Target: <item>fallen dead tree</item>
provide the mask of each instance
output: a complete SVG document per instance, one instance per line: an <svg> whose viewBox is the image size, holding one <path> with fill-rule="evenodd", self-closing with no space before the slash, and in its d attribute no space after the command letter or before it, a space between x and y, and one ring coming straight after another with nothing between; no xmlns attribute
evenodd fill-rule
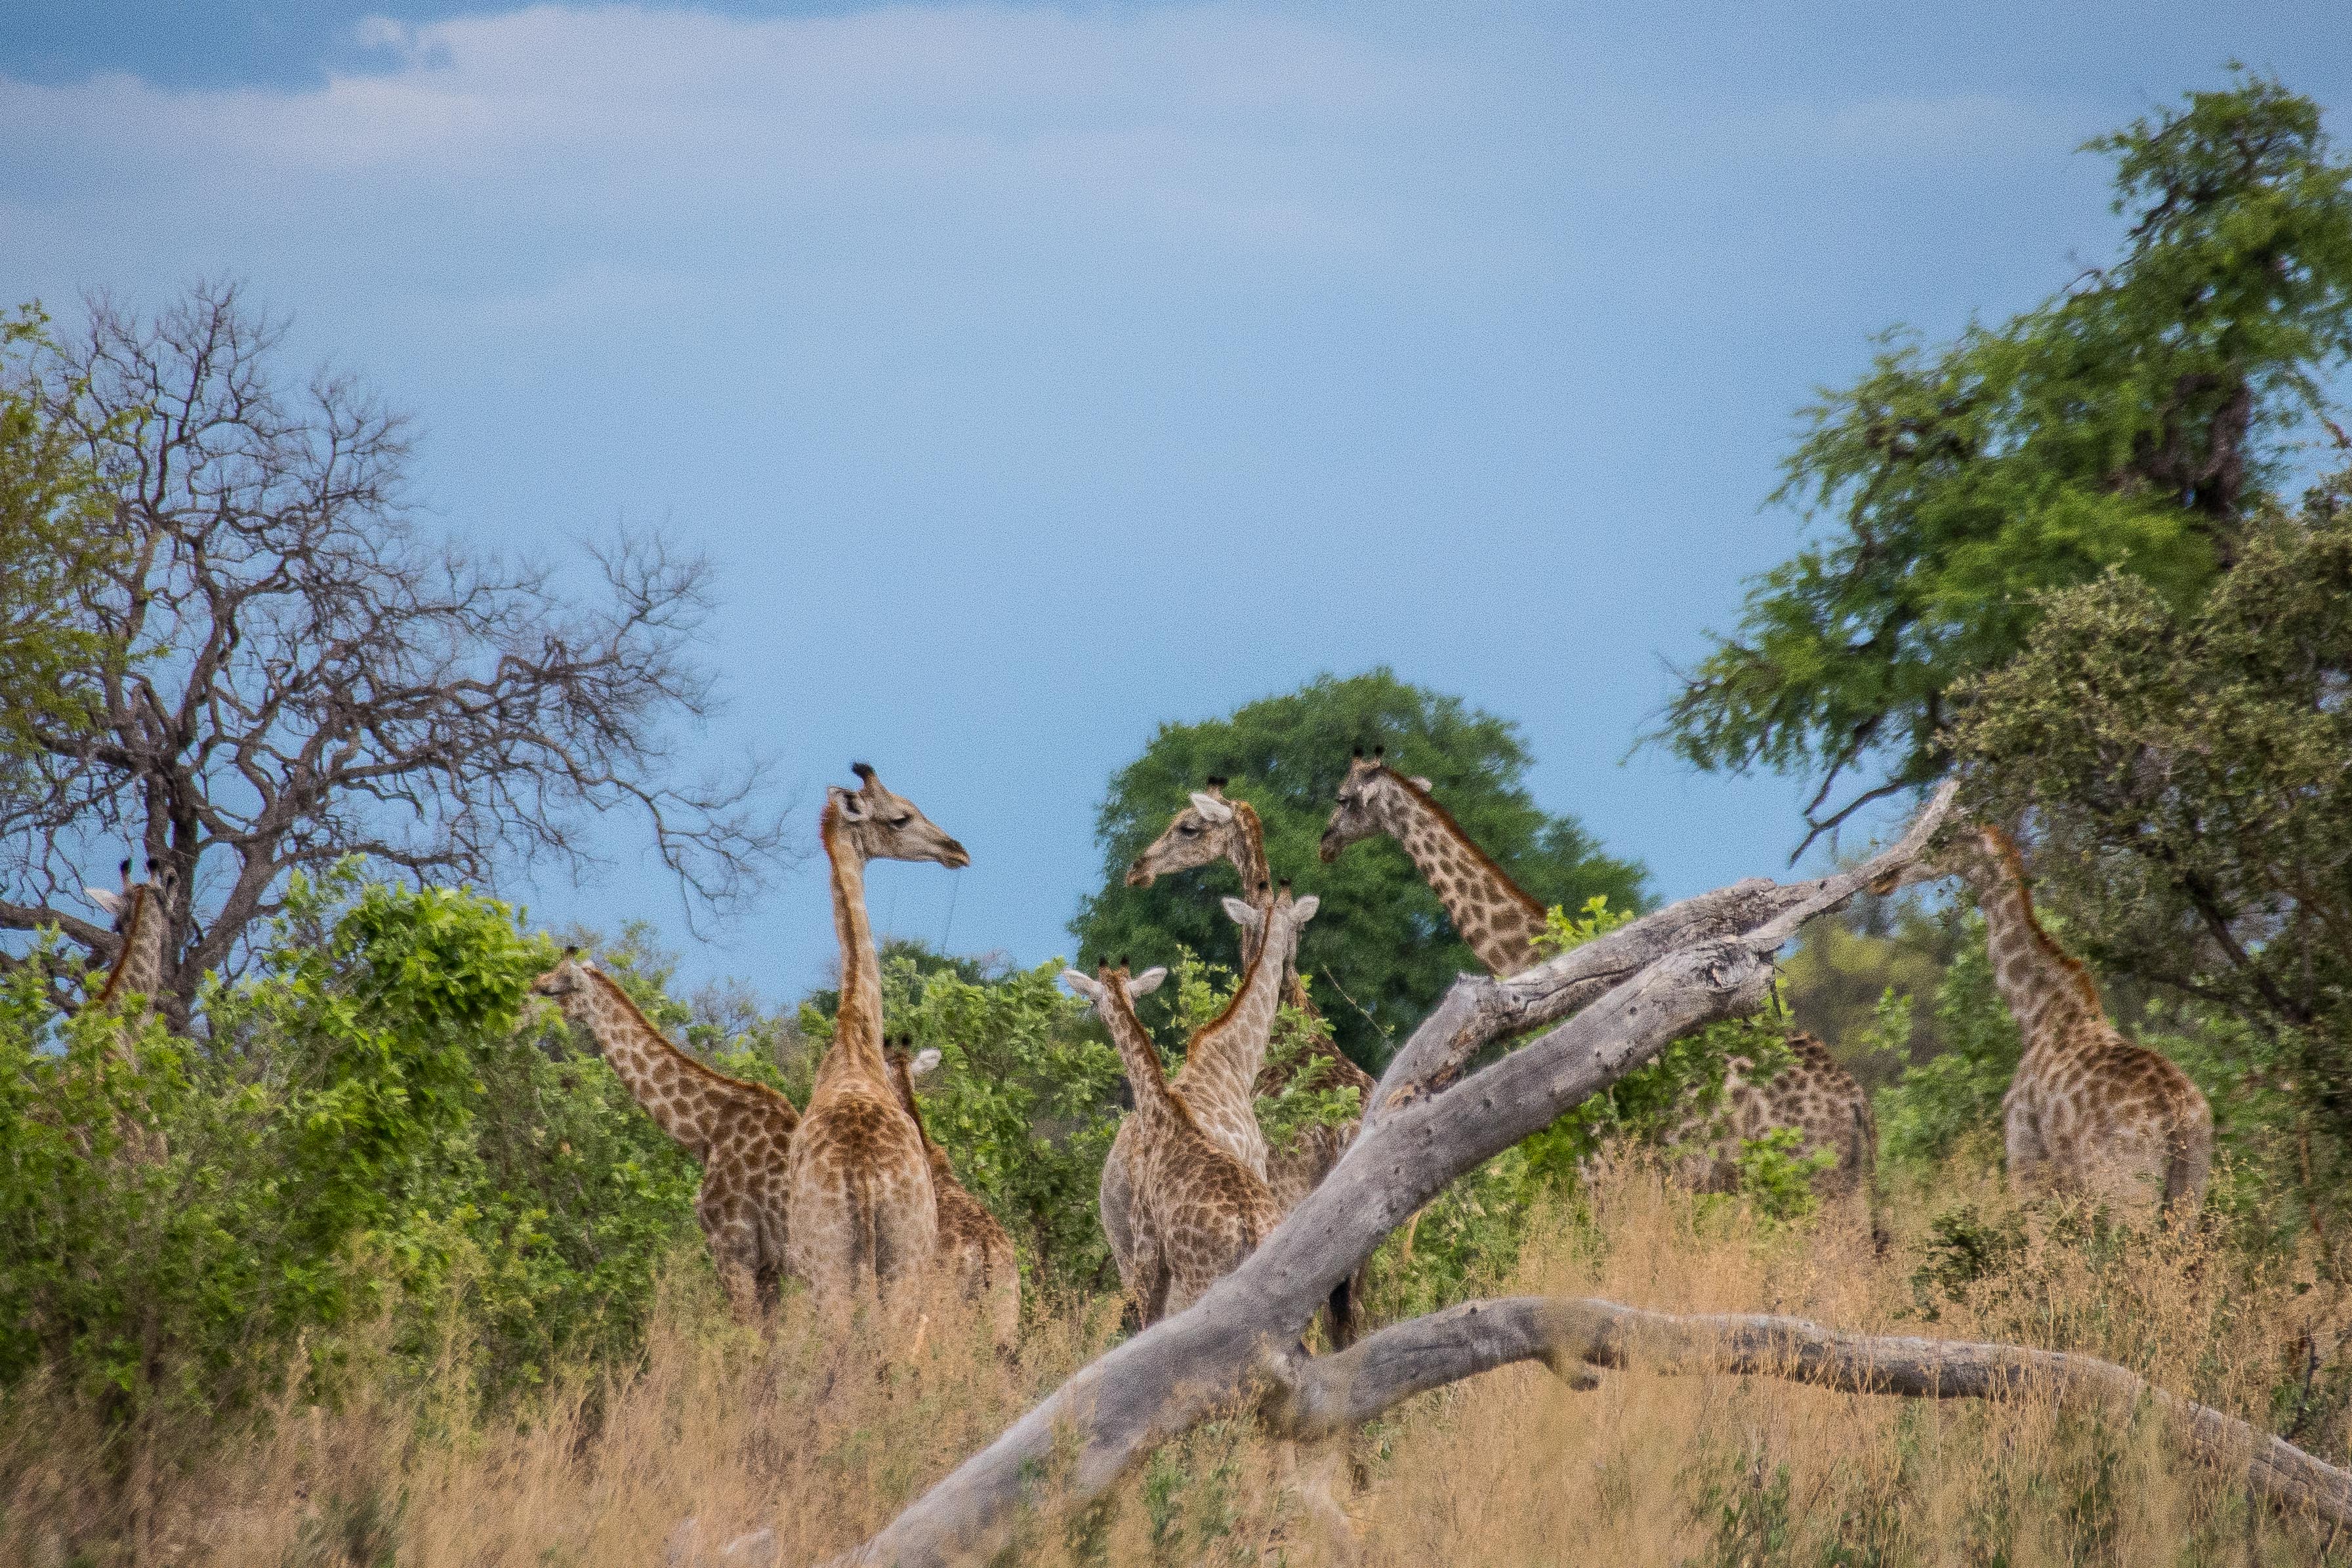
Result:
<svg viewBox="0 0 2352 1568"><path fill-rule="evenodd" d="M1589 1368L1639 1367L1655 1373L1771 1376L1847 1393L1931 1399L1989 1399L2037 1394L2071 1406L2097 1408L2122 1419L2144 1406L2163 1418L2187 1455L2226 1472L2267 1502L2340 1527L2352 1523L2352 1474L2214 1408L2166 1392L2121 1366L2090 1356L2000 1344L1850 1333L1788 1317L1741 1314L1675 1315L1602 1300L1516 1298L1465 1303L1383 1331L1333 1356L1277 1360L1266 1369L1271 1388L1259 1408L1271 1426L1286 1436L1307 1441L1345 1432L1417 1394L1503 1366L1533 1361L1570 1378Z"/></svg>
<svg viewBox="0 0 2352 1568"><path fill-rule="evenodd" d="M1285 1362L1322 1301L1391 1232L1455 1178L1543 1127L1696 1027L1752 1011L1764 1001L1776 952L1807 922L1912 864L1950 807L1946 785L1895 845L1863 865L1830 877L1781 885L1760 878L1682 901L1508 979L1464 976L1400 1050L1374 1091L1357 1140L1328 1176L1240 1267L1184 1313L1163 1321L1092 1362L840 1563L913 1568L970 1561L991 1553L1045 1475L1066 1503L1095 1497L1145 1451L1291 1370ZM1483 1046L1537 1031L1532 1039L1475 1073L1465 1069Z"/></svg>

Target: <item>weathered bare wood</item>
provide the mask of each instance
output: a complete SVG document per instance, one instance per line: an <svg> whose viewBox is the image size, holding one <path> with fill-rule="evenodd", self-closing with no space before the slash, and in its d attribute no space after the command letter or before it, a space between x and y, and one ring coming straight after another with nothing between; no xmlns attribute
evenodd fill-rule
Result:
<svg viewBox="0 0 2352 1568"><path fill-rule="evenodd" d="M2340 1526L2352 1523L2352 1474L2207 1405L2168 1393L2117 1364L2095 1357L2001 1344L1852 1333L1780 1315L1675 1315L1603 1300L1515 1298L1466 1303L1380 1331L1338 1355L1276 1362L1262 1410L1277 1432L1309 1440L1346 1431L1422 1393L1509 1364L1536 1361L1562 1374L1580 1367L1639 1367L1659 1373L1771 1376L1853 1394L1932 1399L1995 1399L2042 1394L2067 1406L2095 1408L2122 1420L2144 1405L2160 1414L2190 1458L2219 1468L2272 1504Z"/></svg>
<svg viewBox="0 0 2352 1568"><path fill-rule="evenodd" d="M1336 1168L1251 1257L1187 1311L1161 1321L1087 1365L841 1563L920 1568L983 1557L999 1543L1035 1479L1075 1457L1056 1480L1066 1501L1095 1496L1147 1449L1181 1433L1213 1409L1250 1392L1279 1351L1294 1345L1318 1305L1395 1227L1457 1176L1536 1131L1694 1028L1753 1009L1763 998L1775 952L1807 919L1833 909L1916 857L1948 806L1949 788L1938 794L1895 847L1853 870L1783 887L1759 879L1681 903L1509 980L1462 980L1385 1074L1362 1132ZM1536 1039L1466 1078L1459 1068L1482 1045L1550 1024Z"/></svg>

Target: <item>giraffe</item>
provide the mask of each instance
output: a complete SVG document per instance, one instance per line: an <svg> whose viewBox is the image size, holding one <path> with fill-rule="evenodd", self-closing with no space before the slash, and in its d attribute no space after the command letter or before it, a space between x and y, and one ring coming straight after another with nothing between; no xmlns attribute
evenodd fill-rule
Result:
<svg viewBox="0 0 2352 1568"><path fill-rule="evenodd" d="M1522 972L1540 959L1535 940L1546 929L1544 906L1515 884L1433 797L1429 779L1404 777L1386 764L1380 748L1368 758L1359 750L1342 783L1318 852L1327 863L1357 840L1385 832L1395 837L1444 904L1464 940L1491 973L1503 978ZM1825 1196L1864 1193L1877 1142L1869 1099L1846 1069L1812 1037L1799 1034L1789 1040L1794 1060L1764 1083L1750 1082L1746 1074L1753 1066L1737 1058L1728 1065L1719 1114L1687 1121L1676 1141L1699 1140L1703 1146L1676 1168L1687 1180L1716 1188L1736 1181L1738 1141L1778 1127L1796 1130L1804 1152L1830 1151L1837 1160L1814 1184Z"/></svg>
<svg viewBox="0 0 2352 1568"><path fill-rule="evenodd" d="M907 800L884 787L870 765L853 763L860 788L829 787L819 829L830 867L831 893L842 968L834 1038L818 1068L790 1158L789 1262L822 1306L845 1307L868 1288L887 1304L929 1269L937 1239L938 1210L929 1159L916 1124L900 1104L885 1058L878 959L866 906L864 868L868 859L930 860L955 869L969 864L968 852Z"/></svg>
<svg viewBox="0 0 2352 1568"><path fill-rule="evenodd" d="M903 1037L888 1057L898 1100L923 1141L937 1196L938 1258L948 1266L967 1300L983 1306L997 1350L1009 1352L1018 1341L1019 1282L1017 1259L1011 1237L992 1214L958 1182L945 1151L929 1137L914 1094L914 1080L937 1069L942 1056L936 1047L911 1056L912 1037Z"/></svg>
<svg viewBox="0 0 2352 1568"><path fill-rule="evenodd" d="M2097 985L2082 963L2065 952L2034 913L2027 868L2013 840L1997 826L1963 822L1927 867L1927 875L1958 874L1974 892L1984 916L1996 985L2022 1036L2023 1054L2002 1103L2009 1176L2021 1192L2056 1191L2107 1201L2121 1209L2200 1205L2212 1159L2213 1124L2210 1103L2185 1074L2160 1054L2131 1043L2108 1021Z"/></svg>
<svg viewBox="0 0 2352 1568"><path fill-rule="evenodd" d="M1255 1248L1278 1220L1265 1183L1203 1129L1182 1091L1168 1082L1155 1046L1133 1012L1133 999L1158 988L1167 972L1157 967L1131 978L1123 958L1116 965L1104 962L1092 977L1074 968L1063 971L1063 982L1092 1003L1105 1022L1134 1091L1136 1109L1122 1123L1122 1134L1134 1128L1128 1148L1131 1180L1129 1264L1122 1272L1146 1326L1183 1310Z"/></svg>
<svg viewBox="0 0 2352 1568"><path fill-rule="evenodd" d="M1149 887L1156 879L1223 859L1232 863L1244 890L1263 886L1269 875L1261 816L1247 801L1225 796L1226 778L1212 775L1151 845L1134 859L1125 877L1129 887ZM1287 1215L1327 1176L1356 1136L1359 1118L1334 1124L1318 1124L1301 1131L1284 1147L1269 1151L1265 1174L1279 1213ZM1308 1030L1304 1051L1287 1060L1262 1067L1254 1091L1260 1098L1281 1094L1313 1058L1321 1064L1317 1081L1326 1087L1356 1089L1360 1105L1368 1103L1376 1083L1319 1030ZM1343 1350L1353 1341L1365 1270L1336 1286L1328 1308L1333 1345ZM1285 975L1286 1002L1311 1020L1319 1016L1294 961ZM1241 928L1241 961L1252 963L1263 940L1263 925L1246 925Z"/></svg>
<svg viewBox="0 0 2352 1568"><path fill-rule="evenodd" d="M103 982L84 1005L82 1011L118 1019L107 1053L118 1066L135 1071L139 1064L134 1043L154 1014L154 1003L166 984L165 965L178 874L152 857L147 863L147 880L131 881L131 860L127 857L120 863L121 891L85 887L88 900L111 918L119 942L119 952ZM161 1132L131 1117L118 1115L115 1129L120 1148L132 1163L153 1163L164 1158L168 1149ZM137 1012L126 1013L128 999L139 997Z"/></svg>
<svg viewBox="0 0 2352 1568"><path fill-rule="evenodd" d="M738 1321L755 1322L777 1300L787 1257L788 1157L799 1115L783 1093L719 1073L678 1049L642 1012L615 982L572 947L566 948L559 963L530 983L531 994L551 1001L568 1021L586 1030L603 1058L657 1127L683 1147L704 1169L694 1207L723 1289Z"/></svg>
<svg viewBox="0 0 2352 1568"><path fill-rule="evenodd" d="M1175 1082L1198 1129L1265 1183L1270 1153L1255 1114L1255 1082L1270 1038L1286 965L1295 951L1299 930L1315 914L1319 901L1313 896L1294 900L1287 882L1276 891L1260 883L1257 890L1263 908L1230 897L1223 900L1227 913L1246 932L1258 932L1261 942L1225 1010L1192 1037ZM1132 1117L1123 1123L1106 1159L1098 1188L1102 1222L1123 1281L1130 1282L1134 1257L1134 1152L1144 1126Z"/></svg>

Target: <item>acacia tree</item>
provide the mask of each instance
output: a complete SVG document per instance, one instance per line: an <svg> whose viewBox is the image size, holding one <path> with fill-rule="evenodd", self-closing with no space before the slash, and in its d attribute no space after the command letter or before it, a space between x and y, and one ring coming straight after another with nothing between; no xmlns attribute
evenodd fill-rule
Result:
<svg viewBox="0 0 2352 1568"><path fill-rule="evenodd" d="M2317 106L2267 78L2247 77L2088 144L2115 160L2115 209L2132 219L2119 258L2034 310L1931 351L1898 338L1863 379L1806 410L1806 427L1774 496L1824 524L1823 537L1752 583L1740 624L1685 679L1667 712L1664 739L1701 768L1800 770L1819 783L1807 816L1814 835L1832 829L1859 806L1935 778L1950 764L1948 694L1955 682L2000 666L2018 651L2039 613L2040 595L2124 568L2173 604L2193 603L2236 559L2247 521L2273 501L2299 436L2328 418L2325 380L2352 356L2352 163L2332 154Z"/></svg>
<svg viewBox="0 0 2352 1568"><path fill-rule="evenodd" d="M419 532L413 521L408 423L354 378L322 372L290 384L278 366L283 328L247 307L235 284L203 284L152 318L97 297L82 333L57 349L43 417L68 432L108 495L114 554L73 615L103 656L80 660L63 681L81 711L10 707L32 738L34 758L0 793L0 931L55 927L91 957L110 958L115 938L82 914L73 889L122 848L175 868L187 889L169 940L166 1011L182 1021L204 973L231 966L254 922L277 910L289 874L357 853L412 874L493 882L501 867L547 857L577 868L588 859L583 819L617 806L635 813L687 893L709 903L741 897L786 852L782 817L754 793L755 772L681 784L667 773L667 725L709 711L712 688L690 651L709 599L707 565L640 535L590 551L603 590L583 593L546 563L483 557ZM63 980L58 954L0 953L0 973L37 962Z"/></svg>

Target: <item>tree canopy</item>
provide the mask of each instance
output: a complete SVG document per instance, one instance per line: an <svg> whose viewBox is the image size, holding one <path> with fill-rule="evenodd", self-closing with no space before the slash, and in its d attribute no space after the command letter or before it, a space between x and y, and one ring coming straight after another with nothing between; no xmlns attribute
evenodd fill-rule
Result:
<svg viewBox="0 0 2352 1568"><path fill-rule="evenodd" d="M2200 92L2086 145L2114 161L2114 210L2130 219L2119 256L2028 312L1931 349L1904 331L1891 332L1867 375L1804 410L1802 433L1772 500L1796 507L1822 536L1751 583L1739 626L1689 672L1667 712L1662 738L1701 768L1801 770L1820 784L1808 814L1815 833L1832 827L1859 805L1932 778L1949 764L1948 694L1955 682L2001 665L2018 651L2040 612L2038 594L2124 569L2168 604L2191 605L2240 554L2248 521L2289 474L2295 440L2328 416L2323 380L2352 356L2352 164L2333 154L2315 104L2267 78L2241 74L2228 89Z"/></svg>
<svg viewBox="0 0 2352 1568"><path fill-rule="evenodd" d="M1236 889L1234 871L1223 862L1138 889L1124 885L1125 869L1211 774L1229 778L1228 794L1249 801L1263 818L1270 868L1324 896L1322 910L1304 931L1297 961L1343 1048L1360 1064L1383 1061L1391 1034L1426 1013L1456 974L1479 966L1407 858L1386 837L1356 846L1333 865L1319 864L1316 848L1354 749L1381 743L1401 771L1431 778L1438 799L1483 848L1538 900L1577 908L1597 894L1622 909L1640 903L1645 873L1639 863L1609 856L1574 817L1544 813L1521 783L1531 758L1513 724L1446 696L1408 684L1384 668L1349 678L1321 676L1294 692L1245 704L1223 719L1161 725L1141 756L1114 775L1096 819L1105 884L1083 902L1069 929L1083 955L1132 953L1139 961L1169 962L1178 946L1224 962L1237 950L1235 929L1214 895Z"/></svg>

